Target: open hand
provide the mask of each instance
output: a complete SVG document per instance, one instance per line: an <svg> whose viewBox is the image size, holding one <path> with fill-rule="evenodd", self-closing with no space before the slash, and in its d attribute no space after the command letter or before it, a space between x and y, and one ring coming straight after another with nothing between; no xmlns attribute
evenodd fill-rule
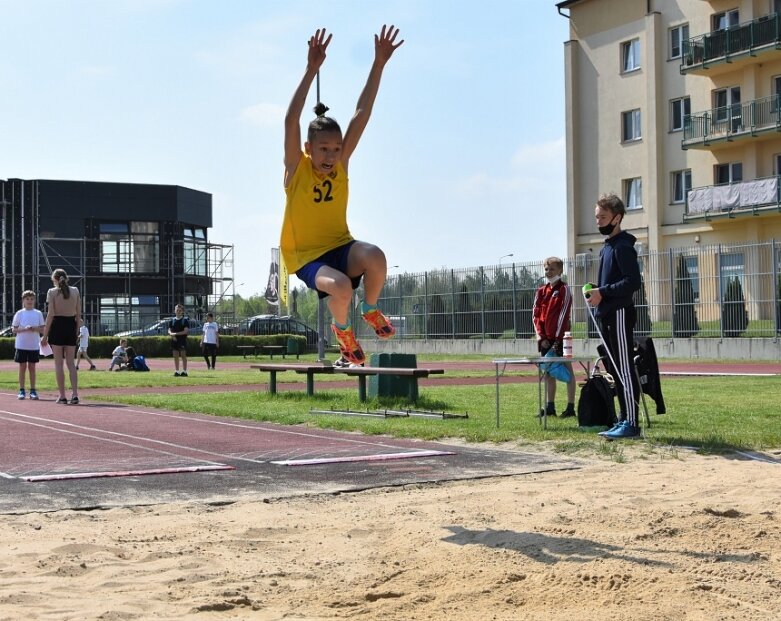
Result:
<svg viewBox="0 0 781 621"><path fill-rule="evenodd" d="M383 24L380 35L375 35L375 58L384 63L388 61L396 49L404 43L403 39L397 43L394 42L399 33L399 29L393 26L387 27Z"/></svg>
<svg viewBox="0 0 781 621"><path fill-rule="evenodd" d="M317 29L315 34L310 39L308 43L309 47L308 54L308 66L316 70L322 65L326 57L326 50L332 38L332 34L328 34L326 39L326 29Z"/></svg>

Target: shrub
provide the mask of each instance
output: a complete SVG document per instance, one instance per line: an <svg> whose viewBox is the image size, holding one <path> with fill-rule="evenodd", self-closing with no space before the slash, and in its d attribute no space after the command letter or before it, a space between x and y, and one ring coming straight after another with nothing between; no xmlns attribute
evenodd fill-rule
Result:
<svg viewBox="0 0 781 621"><path fill-rule="evenodd" d="M675 291L675 302L673 318L673 337L689 338L697 334L700 330L695 305L693 288L690 276L686 267L684 255L679 255L678 260Z"/></svg>
<svg viewBox="0 0 781 621"><path fill-rule="evenodd" d="M727 284L722 306L722 326L723 332L726 337L738 337L748 328L748 318L742 286L738 277L727 279Z"/></svg>

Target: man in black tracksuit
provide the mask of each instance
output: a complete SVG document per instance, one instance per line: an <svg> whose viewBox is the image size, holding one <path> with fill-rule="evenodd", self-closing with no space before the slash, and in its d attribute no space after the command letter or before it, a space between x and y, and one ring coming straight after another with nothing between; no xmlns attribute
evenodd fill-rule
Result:
<svg viewBox="0 0 781 621"><path fill-rule="evenodd" d="M636 312L632 296L641 287L641 278L635 245L636 237L621 229L621 223L626 212L623 202L617 195L602 195L595 206L595 217L600 233L608 236L600 253L599 278L597 288L591 290L588 302L596 308L596 315L600 320L603 336L612 358L609 362L615 382L620 408L619 421L613 428L600 434L610 439L633 438L640 436L638 416L639 387L634 368L633 354L634 342L633 332L636 320Z"/></svg>

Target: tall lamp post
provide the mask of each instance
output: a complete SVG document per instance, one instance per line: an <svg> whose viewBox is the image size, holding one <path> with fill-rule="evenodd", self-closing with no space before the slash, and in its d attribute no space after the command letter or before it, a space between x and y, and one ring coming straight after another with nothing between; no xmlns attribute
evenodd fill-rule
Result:
<svg viewBox="0 0 781 621"><path fill-rule="evenodd" d="M502 263L502 260L505 258L513 257L514 255L513 253L509 253L509 254L504 255L499 258L499 265L503 264Z"/></svg>

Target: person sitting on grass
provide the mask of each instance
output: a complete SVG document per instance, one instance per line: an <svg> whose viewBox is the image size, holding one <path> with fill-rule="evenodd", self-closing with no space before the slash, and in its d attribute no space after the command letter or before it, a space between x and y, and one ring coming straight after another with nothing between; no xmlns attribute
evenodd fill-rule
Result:
<svg viewBox="0 0 781 621"><path fill-rule="evenodd" d="M121 338L118 346L112 351L112 361L107 371L121 371L123 366L127 364L128 359L126 350L128 342L126 338Z"/></svg>

